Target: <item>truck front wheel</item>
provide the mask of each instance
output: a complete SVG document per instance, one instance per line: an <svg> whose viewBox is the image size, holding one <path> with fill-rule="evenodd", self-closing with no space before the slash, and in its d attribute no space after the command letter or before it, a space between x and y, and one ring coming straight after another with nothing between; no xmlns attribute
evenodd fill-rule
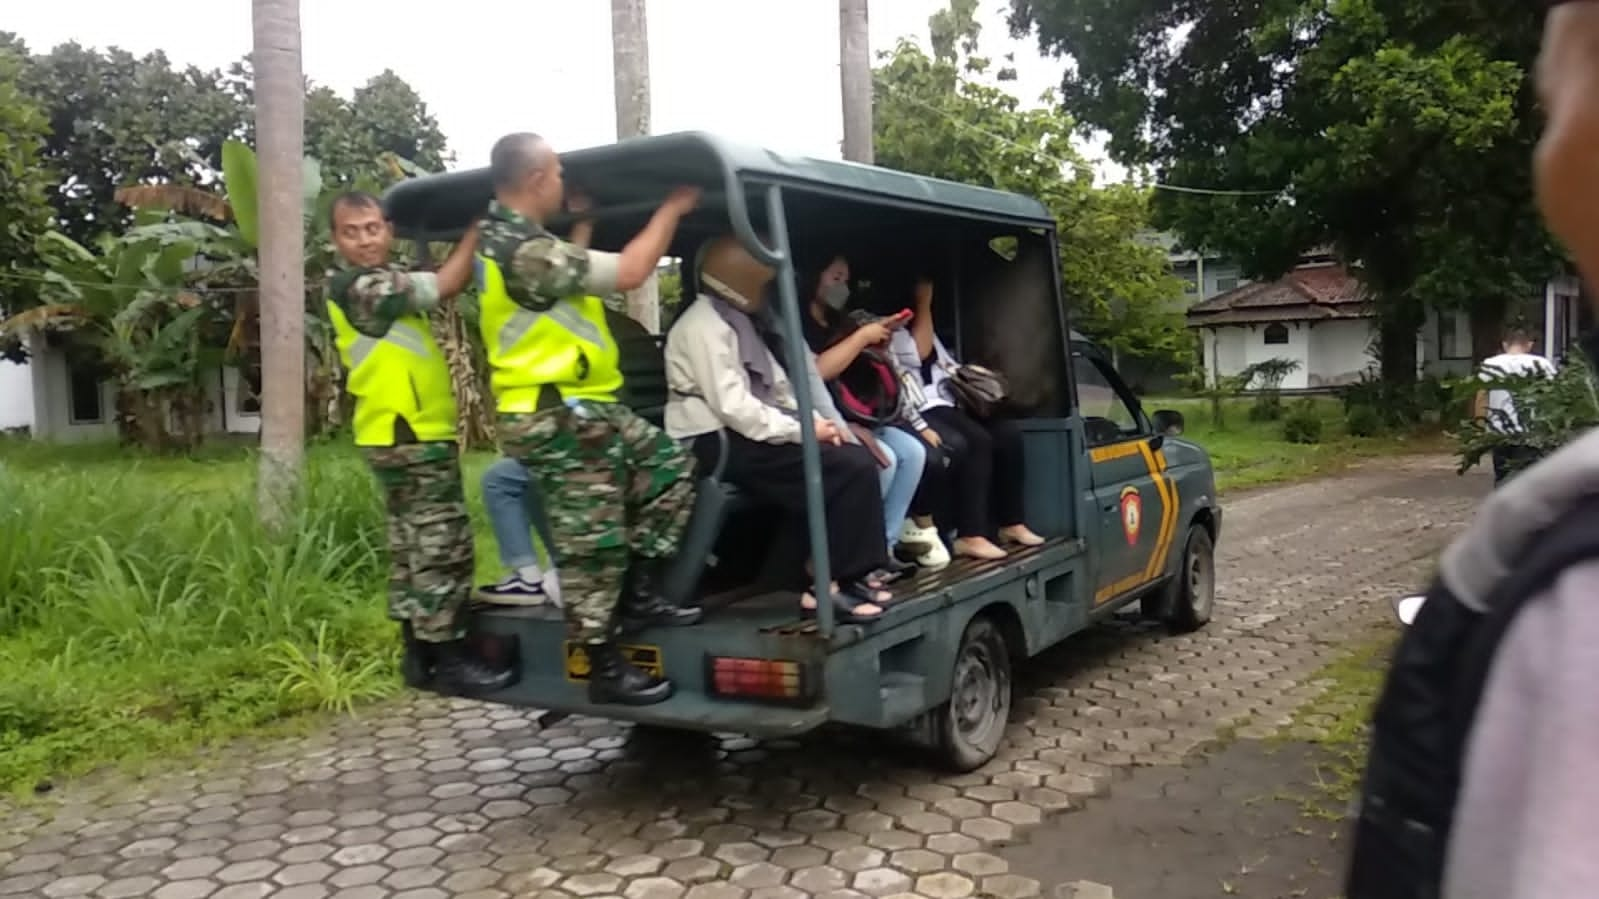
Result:
<svg viewBox="0 0 1599 899"><path fill-rule="evenodd" d="M1012 702L1012 677L1009 651L1005 640L993 622L986 617L977 617L968 624L955 657L950 700L933 712L936 751L944 765L958 772L970 771L986 763L996 754L1002 741Z"/></svg>
<svg viewBox="0 0 1599 899"><path fill-rule="evenodd" d="M1147 617L1160 620L1172 634L1180 634L1192 632L1204 626L1211 618L1214 601L1215 575L1213 542L1207 529L1196 522L1189 530L1180 566L1171 581L1165 587L1143 600L1143 611Z"/></svg>

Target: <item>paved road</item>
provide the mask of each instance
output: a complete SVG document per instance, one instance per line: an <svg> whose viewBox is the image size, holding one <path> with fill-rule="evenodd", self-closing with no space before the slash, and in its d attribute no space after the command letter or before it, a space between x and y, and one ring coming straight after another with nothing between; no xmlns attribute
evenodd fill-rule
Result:
<svg viewBox="0 0 1599 899"><path fill-rule="evenodd" d="M1418 559L1437 551L1487 488L1482 477L1456 478L1444 459L1393 459L1334 480L1254 493L1230 501L1220 549L1217 619L1202 633L1172 639L1143 624L1116 623L1067 642L1025 671L1006 747L986 769L964 776L939 775L904 753L848 733L779 744L736 738L659 744L602 721L572 720L538 734L518 711L421 697L314 737L234 750L202 774L177 774L138 784L91 781L62 789L64 803L49 819L36 812L0 811L0 896L327 899L503 899L526 896L624 896L630 899L775 899L808 895L1028 898L1054 887L1014 875L991 850L1043 818L1109 788L1121 768L1174 762L1227 727L1271 730L1316 692L1307 679L1339 649L1339 641L1383 613L1378 600L1411 585Z"/></svg>

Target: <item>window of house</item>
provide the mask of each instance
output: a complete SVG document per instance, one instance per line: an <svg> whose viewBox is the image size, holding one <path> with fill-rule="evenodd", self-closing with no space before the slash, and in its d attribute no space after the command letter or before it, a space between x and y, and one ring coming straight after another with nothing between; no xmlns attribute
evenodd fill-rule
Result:
<svg viewBox="0 0 1599 899"><path fill-rule="evenodd" d="M1074 353L1073 364L1080 414L1084 417L1089 445L1098 446L1141 435L1139 419L1126 395L1125 388L1119 388L1109 373L1093 360L1084 355Z"/></svg>
<svg viewBox="0 0 1599 899"><path fill-rule="evenodd" d="M85 364L73 364L68 362L68 389L69 419L72 424L92 424L104 422L103 396L102 383L99 372L95 367Z"/></svg>
<svg viewBox="0 0 1599 899"><path fill-rule="evenodd" d="M1285 345L1290 342L1289 331L1286 325L1276 323L1267 326L1264 331L1264 344L1269 345Z"/></svg>
<svg viewBox="0 0 1599 899"><path fill-rule="evenodd" d="M1184 280L1184 291L1185 295L1197 295L1199 291L1199 287L1196 279L1192 277L1186 277Z"/></svg>
<svg viewBox="0 0 1599 899"><path fill-rule="evenodd" d="M1468 314L1457 311L1446 311L1438 313L1438 359L1447 360L1471 359L1472 354L1472 342Z"/></svg>
<svg viewBox="0 0 1599 899"><path fill-rule="evenodd" d="M1216 279L1216 288L1218 293L1224 293L1236 289L1239 285L1239 278L1236 276L1223 276Z"/></svg>

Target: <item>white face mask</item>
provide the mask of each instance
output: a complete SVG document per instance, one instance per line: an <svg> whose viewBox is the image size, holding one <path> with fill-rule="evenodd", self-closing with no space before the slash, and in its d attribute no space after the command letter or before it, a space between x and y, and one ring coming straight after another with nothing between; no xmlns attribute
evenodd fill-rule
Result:
<svg viewBox="0 0 1599 899"><path fill-rule="evenodd" d="M829 307L836 311L842 310L847 304L851 295L848 285L842 282L836 282L823 288L821 294L822 301Z"/></svg>

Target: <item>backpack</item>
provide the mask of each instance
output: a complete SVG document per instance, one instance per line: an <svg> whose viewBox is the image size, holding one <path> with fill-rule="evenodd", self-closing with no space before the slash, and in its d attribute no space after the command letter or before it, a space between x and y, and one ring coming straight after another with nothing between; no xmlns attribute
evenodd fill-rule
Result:
<svg viewBox="0 0 1599 899"><path fill-rule="evenodd" d="M1461 601L1440 578L1428 589L1426 602L1399 642L1373 715L1370 752L1362 786L1345 891L1345 899L1436 899L1440 894L1450 832L1458 799L1467 740L1499 645L1516 616L1529 600L1545 591L1567 568L1599 557L1599 493L1576 500L1550 525L1538 530L1508 576L1489 589L1481 610Z"/></svg>
<svg viewBox="0 0 1599 899"><path fill-rule="evenodd" d="M883 351L876 348L867 348L861 352L842 373L828 384L836 405L842 414L848 421L871 428L885 427L899 416L902 387L894 367Z"/></svg>

